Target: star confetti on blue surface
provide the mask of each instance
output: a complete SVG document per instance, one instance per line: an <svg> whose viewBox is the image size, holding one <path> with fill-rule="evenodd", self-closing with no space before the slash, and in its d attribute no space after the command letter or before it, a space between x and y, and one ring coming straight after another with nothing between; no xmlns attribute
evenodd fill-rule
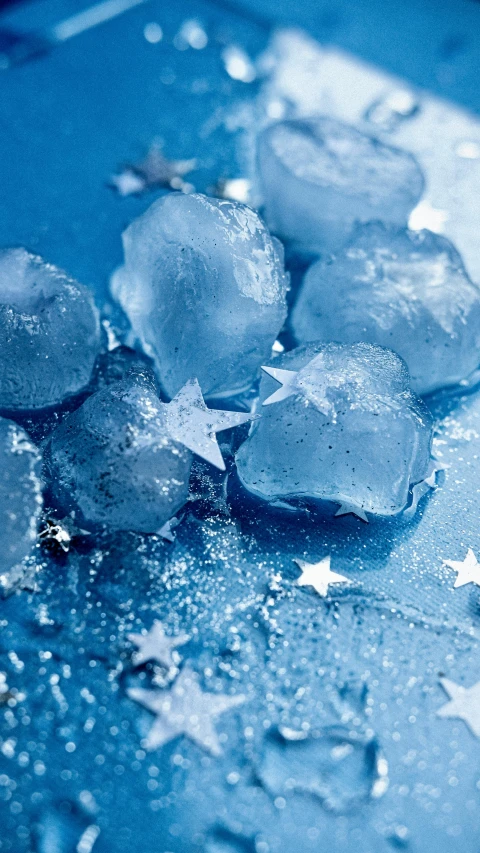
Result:
<svg viewBox="0 0 480 853"><path fill-rule="evenodd" d="M342 502L338 509L335 513L335 517L339 517L351 514L357 517L368 524L368 518L366 512L360 507L354 504L347 502Z"/></svg>
<svg viewBox="0 0 480 853"><path fill-rule="evenodd" d="M350 585L351 581L346 577L338 573L331 571L330 565L331 561L331 557L327 556L317 563L311 564L301 559L294 560L301 570L302 574L296 581L299 586L312 586L320 596L325 597L328 595L330 585L345 584Z"/></svg>
<svg viewBox="0 0 480 853"><path fill-rule="evenodd" d="M480 586L480 566L472 549L468 548L466 558L462 561L444 560L444 565L452 569L457 572L457 577L454 584L454 588L458 588L470 583Z"/></svg>
<svg viewBox="0 0 480 853"><path fill-rule="evenodd" d="M183 735L189 738L206 751L217 757L222 753L219 739L214 726L214 718L244 703L246 697L241 694L234 696L202 692L197 674L186 666L180 673L169 691L149 690L141 688L129 688L128 696L155 714L156 719L144 743L148 749L157 749L177 737Z"/></svg>
<svg viewBox="0 0 480 853"><path fill-rule="evenodd" d="M457 718L463 720L475 736L480 738L480 681L476 683L470 688L466 688L446 678L441 678L440 682L443 688L451 700L437 711L437 716L445 718Z"/></svg>
<svg viewBox="0 0 480 853"><path fill-rule="evenodd" d="M186 634L180 634L176 636L170 637L166 634L163 626L159 621L155 621L148 633L142 634L134 633L128 634L128 639L138 647L138 651L133 654L133 662L137 666L152 660L157 662L161 665L168 668L176 666L179 661L178 655L173 653L175 649L184 645L190 640L190 636Z"/></svg>

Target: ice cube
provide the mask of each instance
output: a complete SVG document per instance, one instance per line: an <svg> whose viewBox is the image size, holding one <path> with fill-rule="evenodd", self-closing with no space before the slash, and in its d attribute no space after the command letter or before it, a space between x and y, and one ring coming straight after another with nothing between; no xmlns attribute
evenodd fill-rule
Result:
<svg viewBox="0 0 480 853"><path fill-rule="evenodd" d="M40 476L41 455L22 428L10 420L0 417L0 570L4 572L23 560L30 552L35 541L37 521L42 507L42 496Z"/></svg>
<svg viewBox="0 0 480 853"><path fill-rule="evenodd" d="M314 341L334 341L345 343L364 341L390 347L403 357L409 369L412 387L418 394L426 394L444 386L454 385L475 370L480 363L480 288L469 279L458 252L446 238L425 230L417 232L371 223L357 228L350 243L331 260L320 261L312 265L306 275L291 319L294 335L299 343Z"/></svg>
<svg viewBox="0 0 480 853"><path fill-rule="evenodd" d="M366 343L347 345L329 343L304 346L275 358L260 387L261 417L252 424L248 438L240 447L236 456L238 474L245 487L255 495L268 501L296 499L323 500L350 504L371 513L386 516L398 514L407 503L410 485L423 479L429 464L432 429L431 418L425 406L410 390L408 372L403 361L392 351Z"/></svg>
<svg viewBox="0 0 480 853"><path fill-rule="evenodd" d="M423 175L413 155L378 140L332 118L320 116L311 118L281 121L270 125L260 134L258 142L258 167L266 220L271 230L301 250L314 253L334 250L345 242L355 223L376 219L401 226L406 225L409 214L418 202L424 187Z"/></svg>
<svg viewBox="0 0 480 853"><path fill-rule="evenodd" d="M113 530L131 530L148 533L156 532L182 507L188 497L189 477L193 455L185 446L171 437L167 424L167 406L160 401L148 373L143 376L138 372L121 381L115 382L89 397L79 409L69 415L54 432L45 451L46 465L52 502L64 515L74 511L81 526L89 529L106 525Z"/></svg>
<svg viewBox="0 0 480 853"><path fill-rule="evenodd" d="M198 194L187 195L174 193L157 200L146 212L131 224L123 234L125 265L113 275L112 292L130 319L134 334L146 354L153 359L160 382L167 396L172 398L189 379L197 378L206 398L227 398L250 387L262 362L267 358L286 317L286 293L288 285L280 244L272 239L256 213L241 203L211 198Z"/></svg>
<svg viewBox="0 0 480 853"><path fill-rule="evenodd" d="M100 330L99 315L90 291L60 270L21 248L0 251L0 410L9 413L38 410L59 404L65 399L80 392L88 385L100 346Z"/></svg>

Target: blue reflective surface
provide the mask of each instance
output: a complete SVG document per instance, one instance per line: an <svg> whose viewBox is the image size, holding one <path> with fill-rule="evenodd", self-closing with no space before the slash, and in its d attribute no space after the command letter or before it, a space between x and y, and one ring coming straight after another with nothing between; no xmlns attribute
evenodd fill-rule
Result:
<svg viewBox="0 0 480 853"><path fill-rule="evenodd" d="M270 510L246 497L236 478L227 446L222 447L229 464L228 490L217 473L196 462L193 500L173 542L131 535L79 539L66 557L35 552L35 593L25 589L0 600L0 666L12 695L2 706L0 769L0 850L18 853L124 853L288 853L299 850L380 853L403 849L417 853L477 853L480 821L479 744L463 722L435 717L447 698L438 682L443 675L468 687L479 681L480 591L474 584L454 589L455 573L442 565L444 559L461 560L469 547L480 554L479 424L480 394L443 395L428 403L438 420L435 451L447 468L413 520L363 522L351 516L334 519L334 505L297 515ZM265 2L240 15L224 7L182 0L174 8L154 1L68 42L42 58L0 76L0 245L24 244L94 288L100 305L105 297L108 276L121 259L120 231L151 203L156 193L121 199L106 183L123 163L141 158L154 138L161 137L168 157L199 159L198 169L187 178L203 192L221 179L244 175L241 105L255 96L259 84L236 81L226 73L221 50L233 41L255 57L269 39L268 21L278 16L470 107L478 110L477 63L480 7L474 3L384 7L373 2L356 6L292 4L281 10ZM135 669L127 633L150 627L157 617L170 633L180 631L192 637L178 652L199 674L204 691L246 695L247 702L216 720L224 756L213 758L183 737L152 753L141 746L154 718L126 695L128 687L164 686L165 673L151 664ZM295 557L314 563L330 553L333 568L354 583L323 600L307 587L297 587ZM77 3L53 2L16 8L3 17L10 27L35 30L54 23L78 7ZM210 40L204 49L179 50L172 42L184 20L200 19ZM150 22L160 23L164 36L156 45L147 41L143 31ZM393 28L399 34L392 47L387 36Z"/></svg>

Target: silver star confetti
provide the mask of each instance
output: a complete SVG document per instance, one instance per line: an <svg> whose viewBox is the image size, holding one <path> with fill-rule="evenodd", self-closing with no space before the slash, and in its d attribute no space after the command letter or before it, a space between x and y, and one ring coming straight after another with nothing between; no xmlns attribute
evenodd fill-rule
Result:
<svg viewBox="0 0 480 853"><path fill-rule="evenodd" d="M138 651L134 653L133 658L134 665L138 666L151 660L155 661L167 668L175 667L178 662L178 656L174 659L172 653L176 648L184 645L190 640L190 636L186 634L182 634L172 637L167 636L162 625L159 621L155 621L148 633L142 634L132 633L128 635L128 639L138 647Z"/></svg>
<svg viewBox="0 0 480 853"><path fill-rule="evenodd" d="M215 756L221 755L220 741L213 725L213 719L223 713L242 704L245 700L244 695L232 696L220 694L204 693L199 684L198 675L187 666L181 672L171 688L167 691L156 691L139 688L128 689L128 696L156 715L155 721L145 741L145 746L149 749L157 749L177 737L183 735L189 738L201 748Z"/></svg>
<svg viewBox="0 0 480 853"><path fill-rule="evenodd" d="M480 586L480 566L472 549L469 548L466 556L463 561L444 560L443 564L457 572L457 577L454 584L454 589L470 583Z"/></svg>
<svg viewBox="0 0 480 853"><path fill-rule="evenodd" d="M166 522L162 526L158 531L158 535L162 538L171 543L173 543L175 539L176 535L174 531L176 527L180 524L181 518L174 516Z"/></svg>
<svg viewBox="0 0 480 853"><path fill-rule="evenodd" d="M349 579L337 573L331 571L330 567L331 557L327 556L317 563L311 564L303 560L299 559L294 560L301 570L302 574L297 580L298 586L312 586L319 595L323 597L327 597L329 585L340 584L352 584Z"/></svg>
<svg viewBox="0 0 480 853"><path fill-rule="evenodd" d="M167 422L169 433L174 439L202 458L224 472L225 464L216 437L217 432L233 428L252 419L252 414L211 409L206 406L197 380L191 380L183 387L168 405Z"/></svg>
<svg viewBox="0 0 480 853"><path fill-rule="evenodd" d="M38 535L40 540L47 548L65 553L70 551L72 540L81 536L91 536L90 532L77 527L72 520L68 516L58 521L49 518L45 519L45 525L40 531Z"/></svg>
<svg viewBox="0 0 480 853"><path fill-rule="evenodd" d="M480 737L480 681L475 684L470 688L466 688L446 678L440 678L441 685L451 700L443 706L437 712L438 716L444 718L457 718L463 720L476 737Z"/></svg>
<svg viewBox="0 0 480 853"><path fill-rule="evenodd" d="M184 192L193 191L192 185L183 181L183 176L194 170L198 162L194 159L182 160L168 160L163 154L160 146L154 142L143 160L133 164L128 164L123 171L111 177L110 184L122 196L126 196L141 193L152 188L162 188L180 190Z"/></svg>
<svg viewBox="0 0 480 853"><path fill-rule="evenodd" d="M369 524L368 519L365 511L360 507L352 503L346 502L342 502L339 507L335 514L335 517L338 517L351 514L354 515L363 521Z"/></svg>
<svg viewBox="0 0 480 853"><path fill-rule="evenodd" d="M297 372L268 366L262 366L262 370L282 385L262 403L264 406L279 402L299 392L295 385L295 381L297 376Z"/></svg>

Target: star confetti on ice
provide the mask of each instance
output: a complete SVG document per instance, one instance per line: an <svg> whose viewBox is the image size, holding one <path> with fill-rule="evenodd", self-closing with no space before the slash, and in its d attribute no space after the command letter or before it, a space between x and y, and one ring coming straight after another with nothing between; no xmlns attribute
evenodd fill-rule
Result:
<svg viewBox="0 0 480 853"><path fill-rule="evenodd" d="M167 406L167 423L169 432L173 439L177 441L199 456L223 471L225 470L225 464L216 437L217 432L233 428L252 419L252 414L210 409L205 404L198 380L191 380L182 388Z"/></svg>
<svg viewBox="0 0 480 853"><path fill-rule="evenodd" d="M184 645L190 640L190 636L186 634L181 634L171 637L167 636L162 625L159 621L155 621L148 633L142 634L132 633L128 635L128 639L138 647L138 651L134 653L133 658L134 665L138 666L151 660L155 661L167 668L174 667L179 662L174 659L172 653L176 648Z"/></svg>
<svg viewBox="0 0 480 853"><path fill-rule="evenodd" d="M108 185L117 191L118 194L122 197L138 194L144 191L146 187L145 179L139 175L130 168L126 168L121 172L111 176Z"/></svg>
<svg viewBox="0 0 480 853"><path fill-rule="evenodd" d="M279 402L299 392L295 385L297 375L297 371L293 371L267 366L262 366L262 370L282 385L262 403L264 406Z"/></svg>
<svg viewBox="0 0 480 853"><path fill-rule="evenodd" d="M148 749L157 749L180 735L186 736L203 749L215 756L221 755L220 741L213 725L214 718L225 712L242 704L246 700L244 695L231 696L203 692L199 684L198 674L186 666L168 691L147 690L142 688L129 688L128 696L156 715L155 721L144 743Z"/></svg>
<svg viewBox="0 0 480 853"><path fill-rule="evenodd" d="M89 536L90 532L77 527L73 522L71 518L66 517L58 521L48 518L45 521L45 525L40 531L38 535L41 542L50 550L56 552L68 553L73 539L83 536Z"/></svg>
<svg viewBox="0 0 480 853"><path fill-rule="evenodd" d="M141 193L151 188L162 188L189 191L193 188L183 180L183 176L194 170L198 162L194 159L182 160L168 160L163 154L158 144L153 144L143 160L133 164L128 164L119 174L113 175L110 181L110 185L115 188L121 196L126 196Z"/></svg>
<svg viewBox="0 0 480 853"><path fill-rule="evenodd" d="M475 684L470 688L466 688L446 678L440 678L441 685L451 700L443 706L437 712L437 716L444 718L455 718L462 719L476 737L480 737L480 681Z"/></svg>
<svg viewBox="0 0 480 853"><path fill-rule="evenodd" d="M174 516L163 524L161 528L158 531L158 535L162 538L171 543L173 543L176 536L175 529L180 523L182 519Z"/></svg>
<svg viewBox="0 0 480 853"><path fill-rule="evenodd" d="M331 557L327 556L317 563L311 564L303 560L299 559L294 560L301 570L302 574L297 580L298 586L312 586L321 597L327 597L329 586L335 584L351 584L351 581L346 577L331 571L330 566Z"/></svg>
<svg viewBox="0 0 480 853"><path fill-rule="evenodd" d="M338 509L335 513L335 517L338 517L351 514L354 515L363 521L369 524L368 518L365 511L360 507L352 503L346 502L342 502Z"/></svg>
<svg viewBox="0 0 480 853"><path fill-rule="evenodd" d="M462 561L443 560L443 564L457 572L457 577L454 584L454 588L460 587L469 583L473 583L480 586L480 566L472 549L468 548L466 558Z"/></svg>

